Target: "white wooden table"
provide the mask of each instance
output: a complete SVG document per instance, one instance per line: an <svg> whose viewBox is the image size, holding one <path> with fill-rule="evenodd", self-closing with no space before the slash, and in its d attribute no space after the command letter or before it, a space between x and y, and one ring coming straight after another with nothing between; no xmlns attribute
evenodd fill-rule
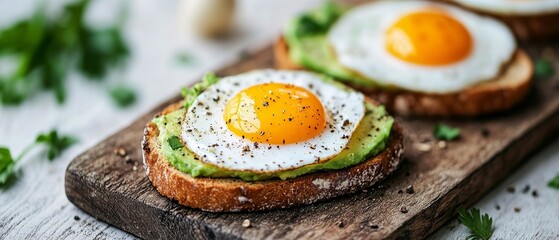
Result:
<svg viewBox="0 0 559 240"><path fill-rule="evenodd" d="M282 25L295 14L323 2L318 0L239 1L236 23L238 33L229 39L217 41L204 41L191 36L177 21L177 0L133 0L130 5L131 9L126 32L133 54L127 69L123 72L110 76L106 83L86 80L74 73L69 80L69 94L66 104L58 106L50 92L40 93L18 107L0 106L0 146L8 146L16 155L39 134L56 127L60 132L77 136L81 140L53 162L49 162L39 148L32 152L20 164L21 178L10 188L0 191L0 239L63 239L127 239L135 237L92 217L70 204L64 193L64 174L67 164L77 155L128 124L169 97L177 94L180 88L204 73L236 60L242 51L260 48L270 43L279 33ZM559 239L559 191L546 187L547 181L559 173L559 139L555 141L529 160L513 174L475 205L493 217L495 226L494 239ZM135 105L126 109L120 109L114 106L107 95L107 85L122 82L133 85L140 95ZM5 26L19 18L31 14L35 0L0 0L0 26ZM98 23L109 22L118 9L118 1L96 0L88 20ZM467 229L453 220L433 235L432 239L463 239L468 234ZM195 57L195 63L188 65L177 64L176 55L181 52L187 52ZM530 193L521 193L526 184L530 186ZM62 1L50 1L51 6L59 6ZM507 191L509 185L516 188L515 194ZM538 193L538 198L531 195L535 188Z"/></svg>

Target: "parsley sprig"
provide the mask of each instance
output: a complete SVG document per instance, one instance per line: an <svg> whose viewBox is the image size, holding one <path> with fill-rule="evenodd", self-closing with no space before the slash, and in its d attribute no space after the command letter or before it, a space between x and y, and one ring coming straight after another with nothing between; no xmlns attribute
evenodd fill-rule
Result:
<svg viewBox="0 0 559 240"><path fill-rule="evenodd" d="M170 146L173 149L171 150L176 150L181 148L184 147L180 139L176 136L171 136L167 141Z"/></svg>
<svg viewBox="0 0 559 240"><path fill-rule="evenodd" d="M16 67L5 74L0 75L0 103L10 105L19 104L42 88L53 91L58 103L63 103L66 98L66 79L69 72L75 69L91 79L99 79L105 76L111 68L122 65L128 56L129 51L121 32L122 22L113 26L105 28L93 28L84 21L90 0L78 0L68 4L58 13L52 16L47 16L44 11L45 5L39 6L33 16L15 23L7 28L0 30L0 58L6 58L16 61Z"/></svg>
<svg viewBox="0 0 559 240"><path fill-rule="evenodd" d="M109 93L115 104L122 108L127 107L135 103L137 96L136 97L136 92L131 88L127 86L123 85L119 85L114 87L110 89Z"/></svg>
<svg viewBox="0 0 559 240"><path fill-rule="evenodd" d="M537 60L536 59L534 66L534 74L538 77L543 78L547 78L551 77L555 74L555 70L551 61L550 61L546 59L542 58Z"/></svg>
<svg viewBox="0 0 559 240"><path fill-rule="evenodd" d="M557 175L557 176L549 181L548 184L549 187L554 188L559 190L559 175Z"/></svg>
<svg viewBox="0 0 559 240"><path fill-rule="evenodd" d="M465 240L488 240L492 235L493 231L492 218L490 218L488 214L481 215L480 210L476 208L473 208L468 211L463 207L458 208L458 217L460 222L464 225L470 229L471 233Z"/></svg>
<svg viewBox="0 0 559 240"><path fill-rule="evenodd" d="M433 133L436 138L440 140L446 140L448 141L453 140L459 137L461 132L459 128L457 128L444 124L435 124L433 128Z"/></svg>
<svg viewBox="0 0 559 240"><path fill-rule="evenodd" d="M66 149L77 142L77 138L67 135L63 135L59 136L57 130L53 130L47 133L41 134L36 138L35 144L42 144L47 146L47 156L49 160L52 160L59 155Z"/></svg>
<svg viewBox="0 0 559 240"><path fill-rule="evenodd" d="M195 84L191 87L187 88L182 88L181 90L181 94L184 98L184 108L188 109L190 106L194 101L198 95L199 95L210 86L216 83L219 79L214 73L207 73L203 78L201 82Z"/></svg>
<svg viewBox="0 0 559 240"><path fill-rule="evenodd" d="M297 28L295 32L298 37L302 37L311 36L324 33L328 31L332 25L332 24L336 22L340 16L344 13L345 9L342 7L331 2L328 2L322 7L316 11L302 15L294 21L298 21Z"/></svg>
<svg viewBox="0 0 559 240"><path fill-rule="evenodd" d="M195 57L192 55L186 52L182 52L178 54L177 53L176 60L177 62L183 65L193 65L197 62Z"/></svg>
<svg viewBox="0 0 559 240"><path fill-rule="evenodd" d="M3 185L7 183L9 179L12 175L14 171L15 167L16 160L13 158L9 149L4 147L0 147L0 185Z"/></svg>
<svg viewBox="0 0 559 240"><path fill-rule="evenodd" d="M56 130L52 130L51 132L39 134L34 142L25 148L18 156L14 158L10 151L7 147L0 147L0 186L8 185L7 184L14 174L15 169L17 164L30 150L39 145L43 145L46 146L46 151L48 159L51 160L58 156L66 149L77 142L77 138L67 135L59 135Z"/></svg>

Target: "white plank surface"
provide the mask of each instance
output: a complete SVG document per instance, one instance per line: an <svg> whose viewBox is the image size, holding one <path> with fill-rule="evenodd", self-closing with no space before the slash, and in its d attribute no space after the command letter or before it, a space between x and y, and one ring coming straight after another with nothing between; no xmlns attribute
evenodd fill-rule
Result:
<svg viewBox="0 0 559 240"><path fill-rule="evenodd" d="M134 237L88 215L69 203L64 193L64 171L71 159L131 122L164 100L177 93L179 88L204 73L237 59L241 50L262 48L276 37L282 25L294 14L320 3L320 0L299 1L295 0L260 1L248 0L239 1L237 20L237 34L231 38L219 41L203 41L192 36L177 23L177 1L171 0L154 1L148 0L133 0L126 33L131 45L133 54L127 70L109 77L110 84L122 81L132 85L138 90L139 100L134 106L124 110L114 107L107 96L105 84L86 80L75 74L70 78L68 102L64 105L57 105L51 93L41 93L18 107L0 106L0 145L9 147L16 154L34 139L37 133L55 128L78 137L81 141L53 162L48 162L39 149L29 154L20 165L21 177L15 185L8 189L0 190L0 239L65 239L128 239ZM559 191L546 188L546 182L559 172L559 141L556 141L522 167L476 205L490 214L495 220L495 239L559 239ZM36 0L0 0L0 26L4 26L30 13ZM113 16L120 2L107 0L96 0L89 20L96 22L104 22ZM460 239L468 235L466 229L453 221L433 235L433 239ZM183 51L196 57L196 63L190 66L178 65L175 60L176 54ZM521 189L527 184L539 191L539 198L534 198L529 194L522 194ZM510 185L516 186L516 193L510 195L505 188ZM62 1L49 1L53 6L60 5ZM500 204L501 210L495 210L495 204ZM515 207L521 207L519 214L514 211Z"/></svg>
<svg viewBox="0 0 559 240"><path fill-rule="evenodd" d="M524 239L559 239L559 190L552 189L547 186L548 181L559 174L559 139L556 139L536 155L528 159L512 174L504 181L491 191L474 206L487 213L493 218L494 228L494 234L492 239L505 239L509 240ZM429 238L434 240L455 239L465 239L469 234L467 228L459 224L457 220L452 220ZM533 191L537 191L537 197L532 196ZM510 192L511 187L515 189L514 193ZM529 191L523 192L528 185ZM517 207L519 212L514 211Z"/></svg>

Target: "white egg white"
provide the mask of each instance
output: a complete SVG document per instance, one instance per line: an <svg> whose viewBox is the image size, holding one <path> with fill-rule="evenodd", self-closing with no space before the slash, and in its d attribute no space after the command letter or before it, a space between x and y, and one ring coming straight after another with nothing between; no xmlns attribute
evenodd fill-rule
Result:
<svg viewBox="0 0 559 240"><path fill-rule="evenodd" d="M542 15L559 11L559 0L454 0L454 1L466 6L484 11L500 14L509 15Z"/></svg>
<svg viewBox="0 0 559 240"><path fill-rule="evenodd" d="M243 171L270 172L291 169L329 159L338 154L346 147L352 134L365 114L364 97L361 93L349 90L345 90L327 83L318 75L306 72L295 71L258 70L239 75L226 77L210 87L200 95L197 98L189 108L186 114L181 136L188 149L197 155L201 161L226 169ZM260 143L256 144L250 140L241 138L229 130L224 119L224 111L229 100L237 94L248 87L266 83L281 83L292 84L306 89L315 94L322 104L325 110L327 126L322 133L310 139L300 142L289 144L279 145Z"/></svg>
<svg viewBox="0 0 559 240"><path fill-rule="evenodd" d="M382 85L393 86L413 91L432 93L447 93L459 91L477 83L490 80L499 74L503 65L511 59L516 49L516 43L514 37L508 28L502 23L494 19L477 15L458 8L443 4L423 1L379 1L357 7L346 14L333 25L328 34L328 38L341 64L369 78ZM458 62L446 65L429 66L410 63L397 58L387 51L385 41L385 34L389 27L403 16L416 11L433 7L442 9L463 24L471 35L473 45L470 54L464 59ZM444 51L443 45L440 51Z"/></svg>

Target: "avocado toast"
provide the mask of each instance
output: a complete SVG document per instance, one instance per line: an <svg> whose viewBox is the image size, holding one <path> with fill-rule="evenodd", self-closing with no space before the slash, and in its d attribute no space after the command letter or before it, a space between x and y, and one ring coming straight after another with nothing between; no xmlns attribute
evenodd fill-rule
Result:
<svg viewBox="0 0 559 240"><path fill-rule="evenodd" d="M533 65L528 55L523 50L518 49L512 54L510 59L500 67L498 75L457 91L439 92L418 91L406 89L390 84L381 84L378 80L366 76L340 63L339 57L328 38L328 33L335 23L347 14L348 8L332 4L327 5L304 14L288 23L283 33L275 43L275 64L278 69L307 69L326 74L348 85L365 93L386 105L388 109L398 114L408 116L474 116L493 113L510 109L526 96L532 83ZM379 64L387 59L375 59ZM414 65L408 72L412 72L418 67ZM449 81L453 80L450 76ZM426 67L436 69L430 66Z"/></svg>
<svg viewBox="0 0 559 240"><path fill-rule="evenodd" d="M241 171L218 166L204 161L203 157L193 153L181 139L177 146L173 139L177 139L181 134L187 111L184 100L169 106L156 116L146 127L142 144L145 168L149 178L160 193L178 201L183 205L208 211L251 211L290 207L328 199L360 190L371 186L395 170L400 162L403 150L403 138L400 128L381 106L373 100L365 98L365 114L343 150L330 159L283 170L268 172L245 170ZM206 81L194 86L199 91L187 91L186 102L190 101L211 85ZM344 88L341 84L330 81L324 82ZM280 159L284 156L276 156Z"/></svg>

